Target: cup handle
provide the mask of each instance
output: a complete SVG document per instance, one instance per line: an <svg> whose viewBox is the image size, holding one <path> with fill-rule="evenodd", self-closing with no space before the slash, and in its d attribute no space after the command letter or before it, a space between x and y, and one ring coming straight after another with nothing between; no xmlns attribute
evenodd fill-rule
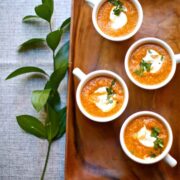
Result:
<svg viewBox="0 0 180 180"><path fill-rule="evenodd" d="M175 59L177 64L180 63L180 54L175 54Z"/></svg>
<svg viewBox="0 0 180 180"><path fill-rule="evenodd" d="M73 73L80 81L84 79L85 77L86 79L86 74L78 68L75 68L73 71Z"/></svg>
<svg viewBox="0 0 180 180"><path fill-rule="evenodd" d="M99 0L85 0L88 4L89 6L93 8L97 2Z"/></svg>
<svg viewBox="0 0 180 180"><path fill-rule="evenodd" d="M177 165L177 161L169 154L168 153L164 159L165 162L172 167L175 167Z"/></svg>

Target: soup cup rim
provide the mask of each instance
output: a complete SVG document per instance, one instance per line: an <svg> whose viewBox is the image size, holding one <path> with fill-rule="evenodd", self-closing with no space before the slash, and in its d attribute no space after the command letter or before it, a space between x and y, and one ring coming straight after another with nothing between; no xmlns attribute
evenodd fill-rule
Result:
<svg viewBox="0 0 180 180"><path fill-rule="evenodd" d="M76 101L81 112L89 119L96 122L109 122L114 120L120 116L125 110L127 106L129 98L129 92L126 84L124 80L117 74L111 71L107 70L97 70L87 74L80 82L77 88L76 95ZM92 115L86 111L81 102L80 94L82 89L87 82L92 79L99 76L103 76L101 75L107 76L114 77L121 85L123 89L124 93L124 101L122 107L119 109L120 110L111 116L105 117L97 117Z"/></svg>
<svg viewBox="0 0 180 180"><path fill-rule="evenodd" d="M173 141L173 137L172 130L169 124L165 118L159 114L151 111L139 111L129 116L124 122L121 128L119 137L120 139L120 143L123 150L128 157L138 163L143 164L153 164L158 162L165 158L168 154L171 148ZM168 142L166 147L161 154L156 157L150 161L146 160L144 160L133 155L128 149L125 144L124 138L124 134L125 130L129 123L135 119L137 117L141 116L145 116L147 115L155 117L163 123L168 131Z"/></svg>
<svg viewBox="0 0 180 180"><path fill-rule="evenodd" d="M148 90L152 90L161 88L168 84L172 79L175 73L176 69L176 64L175 55L171 47L164 41L158 38L152 37L145 37L147 38L142 38L133 43L128 50L125 56L125 61L124 66L125 64L125 69L126 73L131 81L136 85L141 88ZM136 80L132 75L129 69L129 60L130 56L135 49L146 43L153 43L161 46L167 51L171 58L172 62L172 66L171 71L168 76L165 80L158 84L153 85L149 85L143 84Z"/></svg>
<svg viewBox="0 0 180 180"><path fill-rule="evenodd" d="M137 10L138 14L138 18L136 26L133 31L128 34L124 36L115 37L108 35L101 30L98 25L97 20L97 16L99 9L105 1L108 1L106 0L99 0L99 2L97 2L93 8L92 17L93 24L95 28L100 35L106 39L113 41L123 41L128 39L135 35L137 33L141 26L143 21L143 10L141 5L138 0L131 0L131 1L135 6Z"/></svg>

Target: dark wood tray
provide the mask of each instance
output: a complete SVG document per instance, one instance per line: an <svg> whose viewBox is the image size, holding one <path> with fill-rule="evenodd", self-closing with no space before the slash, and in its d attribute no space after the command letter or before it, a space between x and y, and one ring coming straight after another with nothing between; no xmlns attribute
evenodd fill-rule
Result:
<svg viewBox="0 0 180 180"><path fill-rule="evenodd" d="M68 98L66 146L65 178L68 180L102 180L109 179L113 180L120 179L140 179L144 180L151 179L172 179L170 180L180 179L180 141L179 135L180 129L180 78L180 66L178 65L175 76L171 82L165 87L155 91L149 91L141 89L132 84L125 73L124 66L124 59L126 51L132 43L140 38L151 36L160 38L167 41L176 53L180 52L180 0L140 0L144 13L144 19L143 24L139 32L132 39L122 42L113 42L103 39L94 29L91 18L92 10L86 3L85 0L73 0L72 10L71 41L69 67ZM174 141L170 153L179 163L174 169L170 167L162 161L156 164L147 166L138 164L128 158L121 149L119 141L119 131L122 124L129 115L140 110L151 110L161 114L168 120L172 128L174 136ZM72 74L73 67L78 67L86 73L99 69L104 69L111 70L119 74L126 82L128 86L130 94L130 99L126 110L121 117L114 121L109 123L96 123L89 120L83 116L76 105L75 96L76 89L79 82Z"/></svg>

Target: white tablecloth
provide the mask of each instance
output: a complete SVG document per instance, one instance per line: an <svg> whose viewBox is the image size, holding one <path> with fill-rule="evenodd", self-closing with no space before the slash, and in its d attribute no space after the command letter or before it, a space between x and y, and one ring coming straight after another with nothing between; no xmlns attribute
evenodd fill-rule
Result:
<svg viewBox="0 0 180 180"><path fill-rule="evenodd" d="M38 113L36 113L31 104L31 92L34 90L43 88L45 80L38 76L34 79L29 75L20 77L7 81L4 80L9 73L22 66L37 66L44 69L51 74L52 68L52 58L51 52L47 49L40 49L29 51L25 53L18 53L17 50L18 45L32 37L44 37L50 29L45 21L31 24L26 24L22 23L22 17L26 15L34 13L33 8L41 2L41 0L1 0L0 3L0 180L38 180L42 172L43 167L47 150L47 142L39 139L23 132L19 127L16 121L16 115L29 114L39 117ZM55 142L52 146L45 179L52 180L60 180L64 179L65 137L60 140ZM58 27L64 19L70 16L71 2L70 0L55 0L55 13L53 19L53 28ZM60 87L63 104L66 102L67 83L65 79ZM68 37L67 37L63 39L64 43Z"/></svg>

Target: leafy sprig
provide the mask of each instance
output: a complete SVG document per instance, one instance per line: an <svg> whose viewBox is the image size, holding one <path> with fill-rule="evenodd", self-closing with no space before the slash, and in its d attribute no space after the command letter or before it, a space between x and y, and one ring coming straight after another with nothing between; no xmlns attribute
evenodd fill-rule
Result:
<svg viewBox="0 0 180 180"><path fill-rule="evenodd" d="M150 72L152 63L149 63L143 60L142 60L139 65L140 66L139 69L138 69L133 72L139 76L143 76L144 72Z"/></svg>
<svg viewBox="0 0 180 180"><path fill-rule="evenodd" d="M156 127L153 127L151 132L151 136L157 138L158 134L159 136L160 130L160 129Z"/></svg>
<svg viewBox="0 0 180 180"><path fill-rule="evenodd" d="M37 19L41 20L42 19L48 22L49 26L50 32L46 37L42 38L34 38L30 39L23 43L19 47L19 51L32 49L36 47L41 47L42 45L48 47L52 52L54 71L49 75L41 68L32 66L22 67L16 70L9 75L6 79L10 79L15 77L21 75L28 73L40 73L48 78L43 90L34 90L32 93L32 99L31 97L32 104L36 111L39 112L43 110L46 112L47 116L43 121L37 118L30 115L21 115L16 117L19 125L24 131L37 137L42 139L46 139L49 144L46 158L44 168L42 173L41 180L43 180L45 173L49 157L51 146L54 141L62 137L65 132L66 124L66 107L61 108L61 102L60 95L58 91L58 87L65 76L68 66L68 60L69 42L65 43L62 47L58 49L58 46L64 33L69 31L70 25L70 18L66 19L58 29L54 30L53 31L51 21L54 9L54 0L42 0L42 4L36 6L34 10L37 15L28 15L23 18L23 22L33 21Z"/></svg>
<svg viewBox="0 0 180 180"><path fill-rule="evenodd" d="M110 86L106 88L107 95L107 99L109 103L113 103L113 100L112 102L111 98L115 93L113 89L114 84L115 86L116 81L117 80L113 79Z"/></svg>
<svg viewBox="0 0 180 180"><path fill-rule="evenodd" d="M156 140L154 142L154 149L163 148L164 146L163 140L162 139L158 137L160 132L160 129L157 127L153 127L151 132L151 136L156 138Z"/></svg>
<svg viewBox="0 0 180 180"><path fill-rule="evenodd" d="M119 16L121 12L124 12L125 10L125 9L122 2L118 0L108 0L108 2L109 2L114 6L116 7L113 9L114 14L117 16Z"/></svg>

